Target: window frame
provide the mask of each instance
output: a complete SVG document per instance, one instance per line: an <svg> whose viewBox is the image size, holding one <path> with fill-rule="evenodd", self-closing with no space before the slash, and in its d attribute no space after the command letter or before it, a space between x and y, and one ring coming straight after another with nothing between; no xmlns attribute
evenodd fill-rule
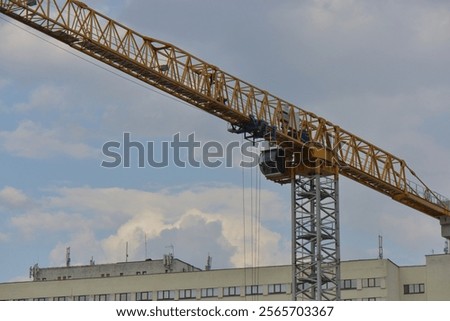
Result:
<svg viewBox="0 0 450 321"><path fill-rule="evenodd" d="M245 289L245 294L248 295L263 295L263 289L262 285L247 285Z"/></svg>
<svg viewBox="0 0 450 321"><path fill-rule="evenodd" d="M203 298L218 297L218 288L202 288L201 291L201 297Z"/></svg>
<svg viewBox="0 0 450 321"><path fill-rule="evenodd" d="M153 299L152 291L145 291L141 292L136 292L136 301L152 301Z"/></svg>
<svg viewBox="0 0 450 321"><path fill-rule="evenodd" d="M355 279L344 279L342 280L341 281L341 290L356 290L357 288L357 280Z"/></svg>
<svg viewBox="0 0 450 321"><path fill-rule="evenodd" d="M421 294L425 293L425 284L423 283L415 283L413 284L404 284L404 293L405 295L416 294Z"/></svg>
<svg viewBox="0 0 450 321"><path fill-rule="evenodd" d="M166 301L175 300L175 291L173 290L161 290L157 291L157 300L160 301Z"/></svg>
<svg viewBox="0 0 450 321"><path fill-rule="evenodd" d="M231 287L226 287L223 289L223 293L224 297L227 297L240 296L241 290L240 286L229 286Z"/></svg>
<svg viewBox="0 0 450 321"><path fill-rule="evenodd" d="M179 299L181 300L196 299L196 290L194 289L182 289L180 290L179 291Z"/></svg>
<svg viewBox="0 0 450 321"><path fill-rule="evenodd" d="M286 287L287 289L286 284L277 283L279 284L269 284L268 287L268 293L271 294L282 294L287 292Z"/></svg>
<svg viewBox="0 0 450 321"><path fill-rule="evenodd" d="M364 278L366 279L362 279L362 287L365 288L374 288L379 287L381 286L381 282L380 278Z"/></svg>

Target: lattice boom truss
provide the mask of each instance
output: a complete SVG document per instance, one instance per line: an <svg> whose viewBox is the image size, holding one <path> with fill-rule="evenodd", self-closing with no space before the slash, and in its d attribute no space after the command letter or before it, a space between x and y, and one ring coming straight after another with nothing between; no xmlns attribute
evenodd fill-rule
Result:
<svg viewBox="0 0 450 321"><path fill-rule="evenodd" d="M1 12L69 45L76 49L210 113L234 125L244 124L250 121L250 116L265 122L276 130L276 143L281 144L289 142L293 151L307 147L313 156L339 168L339 173L389 196L406 205L437 218L443 215L450 216L447 199L429 189L420 179L414 183L418 179L403 160L344 130L328 121L235 77L171 44L142 35L90 8L83 2L72 0L0 0L0 8ZM306 136L308 141L302 140Z"/></svg>

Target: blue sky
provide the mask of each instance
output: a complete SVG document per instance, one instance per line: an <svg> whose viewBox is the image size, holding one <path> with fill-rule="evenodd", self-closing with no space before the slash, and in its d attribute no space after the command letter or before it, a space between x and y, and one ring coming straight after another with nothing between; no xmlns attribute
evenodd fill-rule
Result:
<svg viewBox="0 0 450 321"><path fill-rule="evenodd" d="M0 22L0 153L1 167L0 176L0 282L27 279L29 265L58 266L65 264L65 247L71 246L72 264L87 264L92 257L99 263L124 261L127 241L131 260L145 259L145 239L148 257L159 258L173 247L177 257L203 268L209 253L215 268L249 265L288 264L290 244L289 187L276 185L262 178L257 169L225 168L153 168L102 168L102 144L114 140L121 141L125 131L136 141L166 141L178 133L185 139L193 132L202 145L212 140L227 145L242 138L227 132L227 123L158 92L89 59L61 44L2 16ZM85 0L87 4L142 33L174 44L238 77L319 115L404 159L429 186L444 195L449 195L450 122L450 57L450 5L445 1L256 1L213 1L151 0L105 1ZM444 244L437 221L402 205L374 191L343 178L340 182L342 259L377 258L379 233L384 237L384 255L398 264L422 264L426 254L443 252ZM240 155L235 155L234 163L239 163Z"/></svg>

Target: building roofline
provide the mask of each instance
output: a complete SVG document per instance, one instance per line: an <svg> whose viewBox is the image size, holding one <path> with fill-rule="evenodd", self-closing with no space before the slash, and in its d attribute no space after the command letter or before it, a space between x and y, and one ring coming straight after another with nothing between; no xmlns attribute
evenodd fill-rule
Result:
<svg viewBox="0 0 450 321"><path fill-rule="evenodd" d="M402 267L394 262L390 259L386 259L372 258L367 258L365 259L358 259L344 260L340 262L343 263L359 262L364 261L386 261L392 264L397 267Z"/></svg>

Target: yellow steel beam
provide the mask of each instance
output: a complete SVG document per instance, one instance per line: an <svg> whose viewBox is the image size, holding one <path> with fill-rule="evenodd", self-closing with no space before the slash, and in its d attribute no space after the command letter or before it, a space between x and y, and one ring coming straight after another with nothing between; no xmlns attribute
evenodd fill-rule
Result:
<svg viewBox="0 0 450 321"><path fill-rule="evenodd" d="M415 176L403 160L320 117L233 76L169 43L142 35L94 10L82 2L73 0L0 0L0 11L5 14L67 44L80 51L224 120L234 125L244 124L250 121L250 115L265 122L276 130L276 143L282 147L287 141L291 146L292 153L305 149L309 150L308 155L331 166L337 166L340 174L383 193L404 204L434 217L445 215L450 216L448 200L440 195L432 191L419 179L419 184L410 183Z"/></svg>

